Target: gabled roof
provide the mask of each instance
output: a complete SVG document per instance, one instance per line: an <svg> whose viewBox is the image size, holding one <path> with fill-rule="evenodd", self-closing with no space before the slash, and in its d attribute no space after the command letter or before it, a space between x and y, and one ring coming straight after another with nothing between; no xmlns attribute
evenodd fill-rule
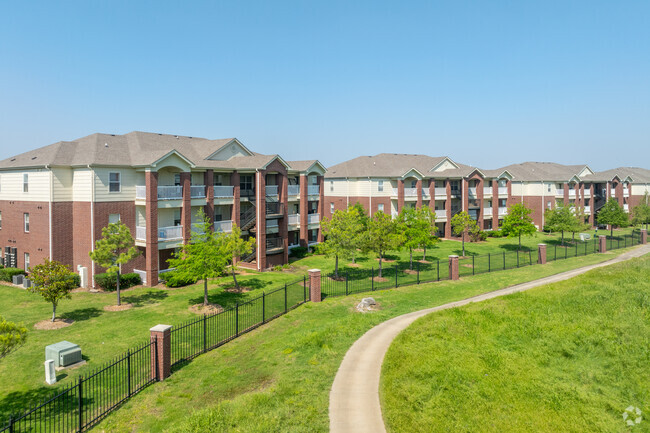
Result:
<svg viewBox="0 0 650 433"><path fill-rule="evenodd" d="M324 174L327 170L326 167L321 163L317 160L301 160L299 161L288 161L291 170L295 171L304 172L310 172L314 167L318 167Z"/></svg>
<svg viewBox="0 0 650 433"><path fill-rule="evenodd" d="M586 166L584 164L580 165L566 165L550 162L526 162L522 163L509 165L498 169L495 171L506 171L511 174L514 181L548 181L567 182L579 173L583 171Z"/></svg>
<svg viewBox="0 0 650 433"><path fill-rule="evenodd" d="M612 180L617 177L621 180L626 181L631 181L635 183L641 183L643 184L650 183L650 170L638 167L619 167L601 172L596 172L592 175L585 176L582 180L596 182L607 182Z"/></svg>

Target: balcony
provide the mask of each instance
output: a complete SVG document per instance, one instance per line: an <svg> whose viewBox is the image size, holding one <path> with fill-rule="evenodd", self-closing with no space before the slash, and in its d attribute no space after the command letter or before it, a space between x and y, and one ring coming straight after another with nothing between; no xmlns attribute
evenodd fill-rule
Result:
<svg viewBox="0 0 650 433"><path fill-rule="evenodd" d="M300 223L300 214L291 214L289 215L288 216L288 225L291 226L298 226Z"/></svg>
<svg viewBox="0 0 650 433"><path fill-rule="evenodd" d="M556 189L555 191L555 195L556 197L560 196L558 197L563 197L564 195L564 189Z"/></svg>
<svg viewBox="0 0 650 433"><path fill-rule="evenodd" d="M392 196L398 196L398 189L396 188L392 188Z"/></svg>
<svg viewBox="0 0 650 433"><path fill-rule="evenodd" d="M288 185L288 195L291 196L299 196L300 192L300 185Z"/></svg>
<svg viewBox="0 0 650 433"><path fill-rule="evenodd" d="M584 188L584 197L589 197L591 196L591 192L590 189L586 188L585 190Z"/></svg>
<svg viewBox="0 0 650 433"><path fill-rule="evenodd" d="M224 220L222 221L216 221L214 224L214 231L217 232L232 232L232 220Z"/></svg>
<svg viewBox="0 0 650 433"><path fill-rule="evenodd" d="M442 187L436 187L435 190L435 195L438 196L442 196L446 197L447 193L446 192L446 188Z"/></svg>
<svg viewBox="0 0 650 433"><path fill-rule="evenodd" d="M584 206L584 211L586 214L590 214L591 212L591 207L589 205L585 205L587 206Z"/></svg>
<svg viewBox="0 0 650 433"><path fill-rule="evenodd" d="M485 207L484 210L484 217L487 217L492 216L493 211L492 207Z"/></svg>
<svg viewBox="0 0 650 433"><path fill-rule="evenodd" d="M317 213L313 214L309 214L308 217L308 224L315 224L320 222L320 215Z"/></svg>
<svg viewBox="0 0 650 433"><path fill-rule="evenodd" d="M575 198L576 196L576 190L574 189L569 189L568 194L569 192L569 198Z"/></svg>
<svg viewBox="0 0 650 433"><path fill-rule="evenodd" d="M484 198L486 196L491 196L492 194L492 187L486 186L484 186L483 191Z"/></svg>
<svg viewBox="0 0 650 433"><path fill-rule="evenodd" d="M214 197L217 198L233 198L234 196L234 187L232 186L214 186Z"/></svg>
<svg viewBox="0 0 650 433"><path fill-rule="evenodd" d="M190 191L191 198L205 198L206 196L206 190L205 185L192 185L191 184Z"/></svg>
<svg viewBox="0 0 650 433"><path fill-rule="evenodd" d="M623 197L629 197L630 193L630 189L628 188L624 188L623 191Z"/></svg>
<svg viewBox="0 0 650 433"><path fill-rule="evenodd" d="M279 231L279 223L277 219L273 219L275 220L267 220L266 223L266 233L269 234L278 233Z"/></svg>
<svg viewBox="0 0 650 433"><path fill-rule="evenodd" d="M436 219L446 219L447 216L445 208L441 210L435 210Z"/></svg>
<svg viewBox="0 0 650 433"><path fill-rule="evenodd" d="M613 188L611 188L610 191L610 195L611 197L615 197L616 195L616 190Z"/></svg>
<svg viewBox="0 0 650 433"><path fill-rule="evenodd" d="M183 238L183 226L172 226L168 227L158 227L158 240L160 241L179 240ZM146 227L138 226L136 228L136 240L141 241L146 241Z"/></svg>
<svg viewBox="0 0 650 433"><path fill-rule="evenodd" d="M498 216L504 216L508 214L508 210L507 207L499 207L498 210Z"/></svg>
<svg viewBox="0 0 650 433"><path fill-rule="evenodd" d="M278 238L267 238L266 241L266 249L268 250L272 250L283 249L284 247L284 242L282 238L276 237Z"/></svg>
<svg viewBox="0 0 650 433"><path fill-rule="evenodd" d="M427 188L422 188L422 196L426 198L429 198L429 189Z"/></svg>
<svg viewBox="0 0 650 433"><path fill-rule="evenodd" d="M240 189L240 197L242 198L246 198L250 199L255 197L255 190L253 189Z"/></svg>
<svg viewBox="0 0 650 433"><path fill-rule="evenodd" d="M146 240L146 227L138 226L136 228L136 234L135 239L138 240Z"/></svg>
<svg viewBox="0 0 650 433"><path fill-rule="evenodd" d="M468 196L471 197L477 197L477 187L469 187L468 190Z"/></svg>
<svg viewBox="0 0 650 433"><path fill-rule="evenodd" d="M276 185L267 185L265 188L266 197L267 196L277 196L278 194L278 186Z"/></svg>
<svg viewBox="0 0 650 433"><path fill-rule="evenodd" d="M451 196L457 197L461 196L461 192L460 189L456 189L452 188L451 191Z"/></svg>
<svg viewBox="0 0 650 433"><path fill-rule="evenodd" d="M267 217L272 216L280 216L285 213L284 212L284 207L283 203L277 202L267 202L266 205L266 213Z"/></svg>
<svg viewBox="0 0 650 433"><path fill-rule="evenodd" d="M418 195L418 189L416 188L404 188L404 196L407 197L417 197Z"/></svg>
<svg viewBox="0 0 650 433"><path fill-rule="evenodd" d="M625 203L624 205L623 203L623 208L625 212L629 212L629 204Z"/></svg>
<svg viewBox="0 0 650 433"><path fill-rule="evenodd" d="M498 195L501 196L507 196L508 194L508 188L506 187L500 187L502 186L498 187Z"/></svg>
<svg viewBox="0 0 650 433"><path fill-rule="evenodd" d="M173 200L182 199L182 186L158 186L158 200ZM146 186L138 185L136 187L136 199L146 200ZM205 192L203 196L205 198Z"/></svg>
<svg viewBox="0 0 650 433"><path fill-rule="evenodd" d="M308 185L308 195L319 195L320 193L320 186L318 185Z"/></svg>

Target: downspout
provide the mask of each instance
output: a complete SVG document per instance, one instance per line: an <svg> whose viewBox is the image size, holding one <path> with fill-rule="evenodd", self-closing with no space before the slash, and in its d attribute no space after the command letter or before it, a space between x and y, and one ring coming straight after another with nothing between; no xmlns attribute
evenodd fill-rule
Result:
<svg viewBox="0 0 650 433"><path fill-rule="evenodd" d="M370 175L368 178L369 182L369 208L368 213L369 211L369 216L372 217L372 183ZM392 212L392 209L391 210Z"/></svg>
<svg viewBox="0 0 650 433"><path fill-rule="evenodd" d="M51 168L47 165L44 167L49 170L50 175L49 176L49 204L48 202L49 208L49 259L53 261L53 234L52 230L53 222L52 224L53 194L53 173Z"/></svg>
<svg viewBox="0 0 650 433"><path fill-rule="evenodd" d="M346 209L349 208L350 204L349 199L349 178L346 177Z"/></svg>
<svg viewBox="0 0 650 433"><path fill-rule="evenodd" d="M546 188L544 180L542 180L542 197L541 210L541 214L542 228L541 226L542 231L545 224L545 188Z"/></svg>
<svg viewBox="0 0 650 433"><path fill-rule="evenodd" d="M91 172L91 200L90 204L91 234L91 251L94 251L95 240L94 235L94 212L95 190L95 174L94 169L92 169L90 165L86 165ZM95 286L94 276L95 274L95 262L91 260L91 282L93 289Z"/></svg>
<svg viewBox="0 0 650 433"><path fill-rule="evenodd" d="M259 235L260 230L257 230L256 240L257 248L257 252L256 256L257 266L258 270L260 270L261 256L260 257L261 251L261 238ZM261 218L260 201L256 199L257 206L256 211L256 224L261 224ZM255 175L256 183L256 195L260 194L260 180L259 169L256 169Z"/></svg>

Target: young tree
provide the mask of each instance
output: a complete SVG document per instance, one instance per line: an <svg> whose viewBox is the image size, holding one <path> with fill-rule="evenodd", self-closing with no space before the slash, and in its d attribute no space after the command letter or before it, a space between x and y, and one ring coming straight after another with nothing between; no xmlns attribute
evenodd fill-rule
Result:
<svg viewBox="0 0 650 433"><path fill-rule="evenodd" d="M423 238L423 242L419 245L423 248L423 256L422 260L426 260L427 248L433 247L440 241L436 234L438 230L437 226L435 224L436 217L435 212L431 210L428 206L424 206L419 209L418 217L426 221L429 227L429 235L427 238Z"/></svg>
<svg viewBox="0 0 650 433"><path fill-rule="evenodd" d="M236 277L237 263L236 258L244 256L251 253L255 245L255 238L249 238L248 240L244 240L241 236L241 230L237 225L233 223L231 233L224 234L226 245L226 251L228 252L235 289L240 290Z"/></svg>
<svg viewBox="0 0 650 433"><path fill-rule="evenodd" d="M572 215L573 217L573 226L571 230L572 234L572 242L575 241L575 233L587 230L591 227L590 224L585 221L586 217L584 211L584 207L573 207Z"/></svg>
<svg viewBox="0 0 650 433"><path fill-rule="evenodd" d="M107 272L116 274L117 302L117 306L121 305L120 282L120 266L127 263L139 255L140 253L136 247L135 242L127 226L120 221L116 223L111 223L102 229L102 238L96 241L94 250L89 253L92 260L105 268ZM147 228L150 230L154 228Z"/></svg>
<svg viewBox="0 0 650 433"><path fill-rule="evenodd" d="M25 343L27 335L27 330L26 328L7 321L0 315L0 360L10 353L16 350Z"/></svg>
<svg viewBox="0 0 650 433"><path fill-rule="evenodd" d="M522 203L515 203L508 209L508 213L504 218L501 229L507 237L518 237L519 241L519 245L518 248L521 249L521 238L522 234L526 236L532 236L537 230L530 215L532 213L532 209L528 208Z"/></svg>
<svg viewBox="0 0 650 433"><path fill-rule="evenodd" d="M346 258L351 258L354 252L358 246L357 241L358 233L361 229L357 216L357 211L352 207L345 211L338 210L334 212L330 220L326 218L321 221L321 226L325 239L318 247L319 251L329 257L335 257L335 277L338 278L339 261L339 257Z"/></svg>
<svg viewBox="0 0 650 433"><path fill-rule="evenodd" d="M650 197L648 196L648 192L646 192L641 200L639 204L632 209L632 216L633 214L632 223L635 225L641 225L645 224L647 229L650 222Z"/></svg>
<svg viewBox="0 0 650 433"><path fill-rule="evenodd" d="M571 206L559 206L553 209L548 209L545 214L546 225L551 232L561 232L562 236L561 244L564 245L564 232L574 230L575 226L575 220Z"/></svg>
<svg viewBox="0 0 650 433"><path fill-rule="evenodd" d="M613 231L614 227L626 227L629 223L629 218L627 214L615 198L610 198L600 210L597 217L598 224L605 224L610 225L611 232L611 236L613 236Z"/></svg>
<svg viewBox="0 0 650 433"><path fill-rule="evenodd" d="M474 231L478 229L478 225L476 221L472 219L466 211L461 211L452 217L451 222L451 227L454 234L462 237L462 256L465 256L465 250L464 246L465 240L465 233L468 232Z"/></svg>
<svg viewBox="0 0 650 433"><path fill-rule="evenodd" d="M421 246L430 244L431 240L434 236L432 234L430 214L430 210L422 208L418 209L410 207L404 207L398 216L397 220L398 228L403 234L405 238L403 246L409 249L410 259L409 269L413 270L413 249Z"/></svg>
<svg viewBox="0 0 650 433"><path fill-rule="evenodd" d="M174 254L168 261L170 267L175 268L174 273L185 279L204 280L204 305L208 306L208 279L222 276L232 257L233 251L228 244L227 235L213 230L213 224L201 208L198 215L202 221L192 233L189 243L183 245L178 253Z"/></svg>
<svg viewBox="0 0 650 433"><path fill-rule="evenodd" d="M368 224L369 218L366 214L366 210L361 203L357 202L348 208L348 212L350 214L352 230L351 230L354 237L354 246L351 251L352 259L352 263L355 263L357 252L365 249L365 245L367 241Z"/></svg>
<svg viewBox="0 0 650 433"><path fill-rule="evenodd" d="M74 275L66 266L56 261L51 261L47 257L44 262L31 268L30 273L30 278L34 285L29 289L31 292L40 294L44 299L52 304L53 311L51 321L54 322L56 315L56 309L60 300L65 299L69 299L71 290L75 288Z"/></svg>
<svg viewBox="0 0 650 433"><path fill-rule="evenodd" d="M379 258L379 268L378 277L382 278L382 261L384 256L387 251L395 250L399 249L404 241L404 235L399 232L396 222L388 215L378 210L369 221L368 226L368 236L367 249L375 253Z"/></svg>

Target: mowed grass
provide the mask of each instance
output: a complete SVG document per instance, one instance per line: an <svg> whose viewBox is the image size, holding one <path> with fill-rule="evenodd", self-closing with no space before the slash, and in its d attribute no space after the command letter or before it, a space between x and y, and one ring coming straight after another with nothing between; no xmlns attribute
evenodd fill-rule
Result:
<svg viewBox="0 0 650 433"><path fill-rule="evenodd" d="M642 258L596 270L569 280L520 293L426 316L415 322L393 342L384 361L380 390L384 418L389 432L586 432L650 431L650 255ZM646 418L632 429L626 428L622 415L627 406L639 407Z"/></svg>
<svg viewBox="0 0 650 433"><path fill-rule="evenodd" d="M549 264L463 278L456 282L446 281L372 293L382 309L369 314L356 313L354 307L365 294L339 298L330 298L319 304L309 303L226 345L198 357L163 382L153 385L126 403L98 426L98 431L114 432L131 431L154 432L172 431L183 432L325 432L329 430L328 409L329 390L340 363L349 347L365 332L377 324L397 315L464 298L521 282L528 281L613 257L617 252L559 261Z"/></svg>

